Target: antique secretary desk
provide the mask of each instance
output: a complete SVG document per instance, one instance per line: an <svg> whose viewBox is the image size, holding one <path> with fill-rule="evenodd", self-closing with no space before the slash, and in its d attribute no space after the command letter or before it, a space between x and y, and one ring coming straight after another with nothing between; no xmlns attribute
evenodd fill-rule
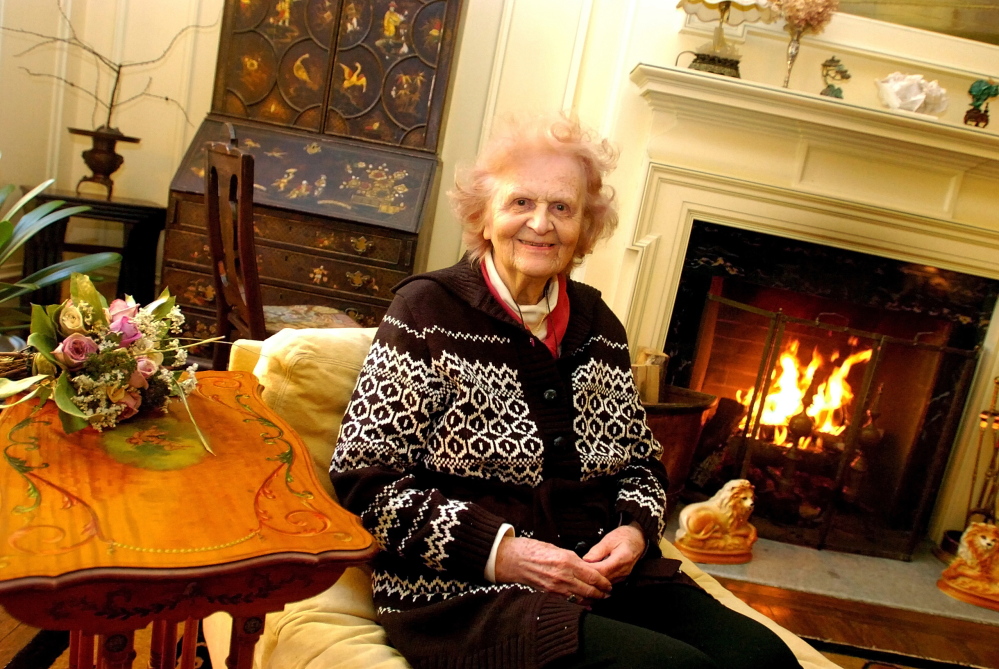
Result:
<svg viewBox="0 0 999 669"><path fill-rule="evenodd" d="M255 155L254 214L259 275L265 304L319 304L343 309L363 326L377 325L386 310L394 283L423 268L438 174L437 152L460 10L460 0L226 0L211 110L199 129L170 185L162 281L185 309L187 336L207 336L214 330L215 300L203 206L204 143L229 140L226 121L234 125L240 148Z"/></svg>

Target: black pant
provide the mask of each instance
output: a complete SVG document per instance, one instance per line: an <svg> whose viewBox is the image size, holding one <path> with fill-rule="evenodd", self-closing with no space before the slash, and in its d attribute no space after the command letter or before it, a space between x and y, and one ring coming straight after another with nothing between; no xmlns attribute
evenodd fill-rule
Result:
<svg viewBox="0 0 999 669"><path fill-rule="evenodd" d="M576 654L562 658L548 665L551 669L800 669L800 665L786 644L773 632L759 623L726 607L703 591L683 584L668 584L631 587L619 584L610 598L595 603L592 610L584 614L581 627L580 647Z"/></svg>

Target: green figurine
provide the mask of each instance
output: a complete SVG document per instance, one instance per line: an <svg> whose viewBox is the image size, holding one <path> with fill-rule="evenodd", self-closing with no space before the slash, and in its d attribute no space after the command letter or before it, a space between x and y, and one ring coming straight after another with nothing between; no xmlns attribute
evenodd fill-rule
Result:
<svg viewBox="0 0 999 669"><path fill-rule="evenodd" d="M966 113L964 117L964 123L978 127L986 127L989 121L988 102L989 99L999 96L999 85L990 80L978 80L973 83L969 89L969 94L972 98L971 107Z"/></svg>
<svg viewBox="0 0 999 669"><path fill-rule="evenodd" d="M822 77L827 86L820 93L821 95L843 99L843 91L841 87L835 85L833 82L850 80L851 75L836 56L832 56L822 63Z"/></svg>

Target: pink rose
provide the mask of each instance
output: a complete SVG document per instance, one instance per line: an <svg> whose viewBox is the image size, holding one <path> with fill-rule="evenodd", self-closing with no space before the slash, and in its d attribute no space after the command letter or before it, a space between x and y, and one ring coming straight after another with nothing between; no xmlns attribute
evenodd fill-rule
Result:
<svg viewBox="0 0 999 669"><path fill-rule="evenodd" d="M125 407L119 416L118 421L130 418L138 413L138 408L141 403L141 397L137 391L129 390L119 403Z"/></svg>
<svg viewBox="0 0 999 669"><path fill-rule="evenodd" d="M80 368L88 357L98 352L98 345L90 338L78 333L74 333L65 338L53 352L54 357L69 370L74 370Z"/></svg>
<svg viewBox="0 0 999 669"><path fill-rule="evenodd" d="M106 311L108 321L112 322L123 316L132 318L139 312L139 307L130 296L126 296L126 300L117 299L113 300Z"/></svg>
<svg viewBox="0 0 999 669"><path fill-rule="evenodd" d="M122 335L121 346L126 347L135 341L139 339L142 335L136 327L129 316L121 316L112 322L110 326L111 331L120 333Z"/></svg>
<svg viewBox="0 0 999 669"><path fill-rule="evenodd" d="M128 385L133 388L139 389L148 387L148 383L145 376L138 369L133 372L128 381Z"/></svg>
<svg viewBox="0 0 999 669"><path fill-rule="evenodd" d="M153 360L146 356L140 356L136 358L137 370L146 380L157 372L159 368L159 364Z"/></svg>

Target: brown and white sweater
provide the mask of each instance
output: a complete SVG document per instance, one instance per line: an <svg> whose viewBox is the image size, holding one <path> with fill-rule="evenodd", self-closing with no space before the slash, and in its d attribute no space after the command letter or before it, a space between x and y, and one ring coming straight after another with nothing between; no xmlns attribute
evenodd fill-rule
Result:
<svg viewBox="0 0 999 669"><path fill-rule="evenodd" d="M658 458L662 449L651 435L632 378L625 329L592 287L568 281L570 317L558 360L492 297L478 269L464 260L451 268L406 279L396 290L396 296L377 333L345 415L330 472L341 503L360 516L383 550L375 560L373 582L375 606L392 642L414 667L537 667L576 650L581 607L521 584L492 584L484 578L484 569L500 525L512 523L518 536L532 537L583 553L605 533L623 523L638 521L650 545L644 560L659 558L657 545L664 528L666 473Z"/></svg>

